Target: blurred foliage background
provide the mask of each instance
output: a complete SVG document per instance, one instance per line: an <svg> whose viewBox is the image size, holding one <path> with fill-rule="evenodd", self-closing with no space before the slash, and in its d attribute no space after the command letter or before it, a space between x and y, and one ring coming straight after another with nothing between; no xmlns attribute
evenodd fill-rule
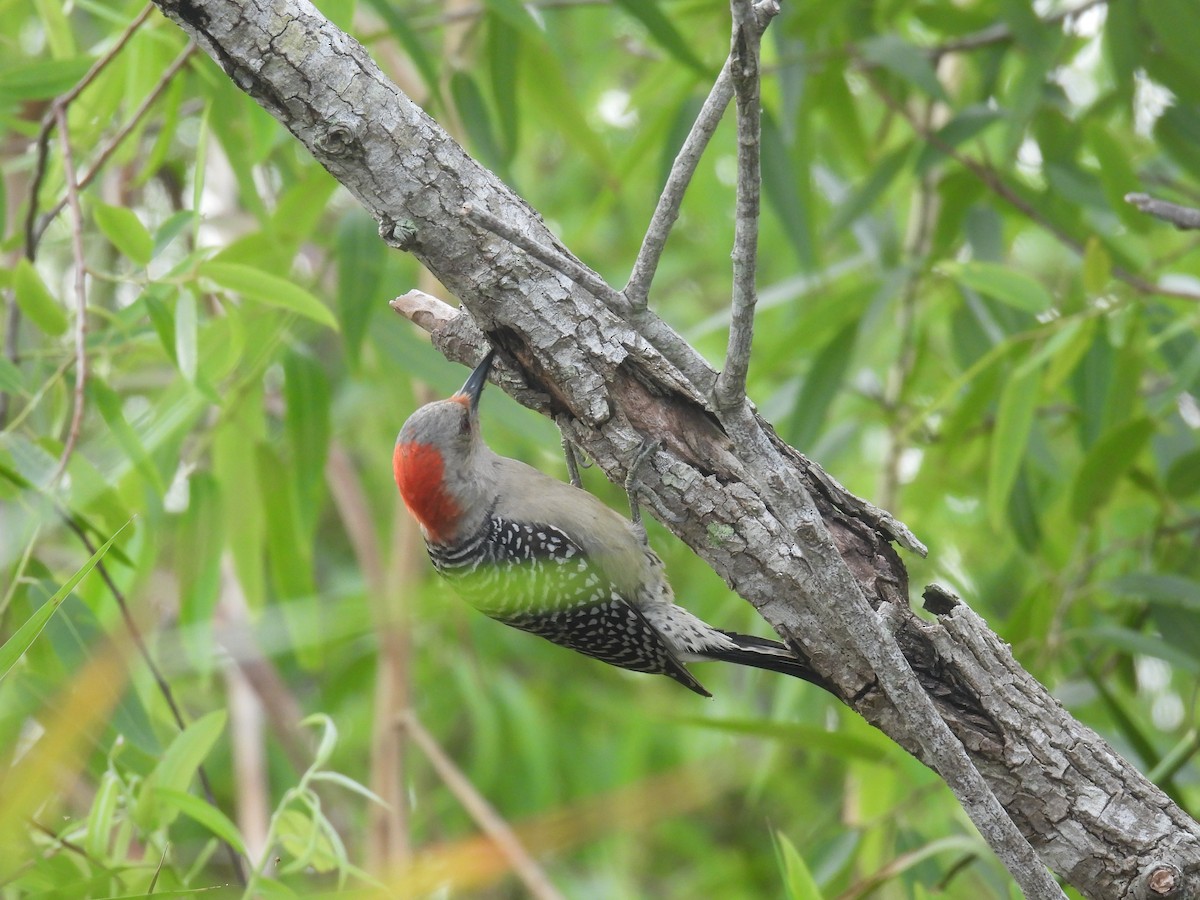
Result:
<svg viewBox="0 0 1200 900"><path fill-rule="evenodd" d="M564 896L1012 897L1016 894L937 778L815 688L765 673L708 667L698 673L717 698L705 703L666 679L628 676L485 620L438 586L395 495L388 462L396 430L417 403L457 388L464 376L385 304L413 286L437 290L413 259L383 247L372 221L301 148L160 14L135 2L0 2L4 351L0 366L0 893L7 897L140 895L237 884L220 838L250 853L266 897L388 886L399 895L522 896L527 891L483 840L461 792L477 790L516 831ZM759 321L749 392L780 433L854 490L899 515L932 549L928 560L909 559L915 592L933 579L959 590L1075 715L1097 730L1194 815L1200 807L1197 677L1200 672L1200 257L1196 236L1137 213L1122 197L1134 190L1200 206L1200 64L1190 0L893 2L787 3L764 41L764 178ZM540 210L567 246L618 286L624 282L669 165L728 49L728 7L716 1L327 0L320 5L450 132ZM650 302L717 364L727 325L735 147L731 120L719 131L690 189ZM722 626L764 633L752 610L660 529L652 533L683 603ZM554 427L493 390L484 399L484 429L494 449L563 475ZM620 507L622 495L593 472L587 486ZM86 332L74 276L86 264ZM83 183L72 210L66 173ZM112 538L99 571L86 562ZM202 763L215 807L195 776Z"/></svg>

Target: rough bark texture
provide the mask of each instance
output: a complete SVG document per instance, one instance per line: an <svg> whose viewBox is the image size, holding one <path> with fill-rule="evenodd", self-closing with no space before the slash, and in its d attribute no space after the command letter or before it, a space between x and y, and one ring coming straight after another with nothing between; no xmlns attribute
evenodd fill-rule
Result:
<svg viewBox="0 0 1200 900"><path fill-rule="evenodd" d="M719 421L708 400L716 374L652 313L639 312L629 321L564 276L464 217L463 205L486 210L514 229L569 256L531 208L467 155L435 123L381 74L362 47L330 24L303 0L155 0L242 88L277 118L377 217L384 240L417 256L461 302L470 315L428 310L419 317L448 357L473 365L488 340L503 350L499 381L516 399L548 415L613 478L620 478L646 435L665 441L643 474L645 503L830 680L843 700L921 759L921 749L833 612L840 603L879 635L890 629L923 686L992 788L1046 864L1090 898L1192 898L1200 896L1200 827L1094 733L1072 718L967 607L937 597L938 622L925 622L911 613L906 570L891 542L916 550L920 545L887 515L850 494L753 416L736 429Z"/></svg>

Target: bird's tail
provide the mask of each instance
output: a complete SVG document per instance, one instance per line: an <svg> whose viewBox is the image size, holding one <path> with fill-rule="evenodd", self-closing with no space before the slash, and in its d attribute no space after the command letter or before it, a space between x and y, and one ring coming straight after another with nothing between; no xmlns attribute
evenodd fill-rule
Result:
<svg viewBox="0 0 1200 900"><path fill-rule="evenodd" d="M798 657L786 646L778 641L722 630L721 632L737 646L733 649L706 648L704 655L709 659L769 670L796 677L828 690L830 684L816 672L803 660Z"/></svg>

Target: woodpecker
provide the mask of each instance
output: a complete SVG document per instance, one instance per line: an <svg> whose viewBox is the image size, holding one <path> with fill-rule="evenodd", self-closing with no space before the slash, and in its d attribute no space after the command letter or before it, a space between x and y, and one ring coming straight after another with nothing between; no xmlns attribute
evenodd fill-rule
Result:
<svg viewBox="0 0 1200 900"><path fill-rule="evenodd" d="M468 603L493 619L623 669L666 675L706 698L711 695L684 665L691 662L722 661L777 671L821 685L825 682L780 642L716 629L676 604L660 558L650 548L642 525L615 512L586 491L491 451L480 435L478 407L495 354L490 351L455 395L418 408L401 427L394 450L393 471L403 502L419 523L432 564Z"/></svg>

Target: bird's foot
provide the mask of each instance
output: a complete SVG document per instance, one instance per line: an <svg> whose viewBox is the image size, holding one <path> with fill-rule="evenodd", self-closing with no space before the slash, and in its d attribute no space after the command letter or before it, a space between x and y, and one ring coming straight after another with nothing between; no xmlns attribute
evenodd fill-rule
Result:
<svg viewBox="0 0 1200 900"><path fill-rule="evenodd" d="M640 507L637 497L637 492L641 485L641 472L650 459L661 447L661 440L647 438L643 442L628 469L625 483L625 487L630 507L630 517L633 524L644 532L641 517Z"/></svg>
<svg viewBox="0 0 1200 900"><path fill-rule="evenodd" d="M574 487L582 489L582 483L580 475L580 468L590 468L591 464L586 458L580 463L574 444L563 434L561 440L570 482Z"/></svg>

